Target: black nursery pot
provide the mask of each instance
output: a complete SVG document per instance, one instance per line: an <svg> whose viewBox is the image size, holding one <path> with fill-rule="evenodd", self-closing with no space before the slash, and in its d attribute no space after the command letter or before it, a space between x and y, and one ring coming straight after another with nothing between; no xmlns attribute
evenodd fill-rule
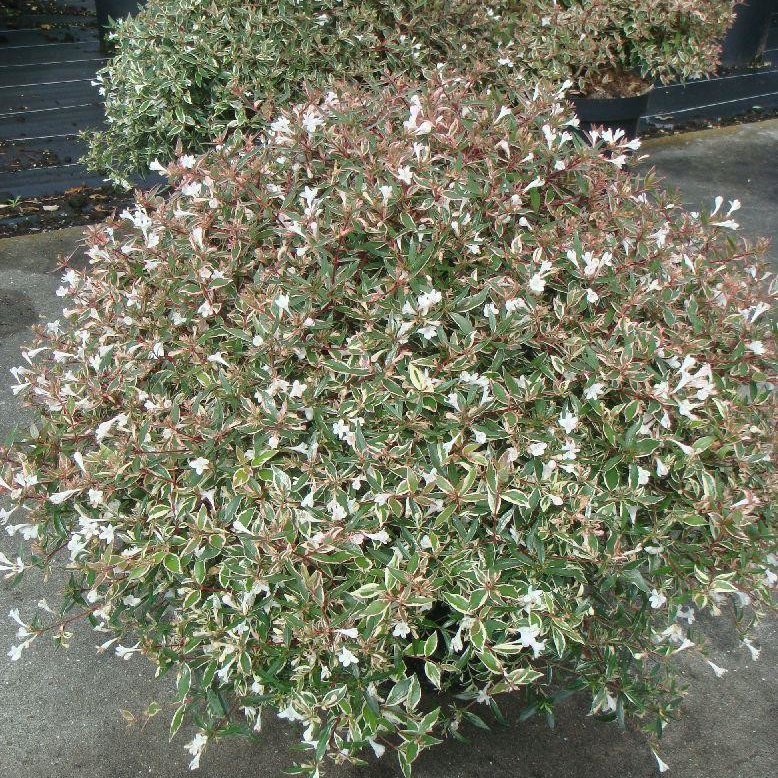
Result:
<svg viewBox="0 0 778 778"><path fill-rule="evenodd" d="M106 50L107 44L108 23L109 19L119 20L136 13L140 10L141 6L145 4L145 0L96 0L96 9L101 49Z"/></svg>
<svg viewBox="0 0 778 778"><path fill-rule="evenodd" d="M761 55L765 50L771 13L777 7L776 0L743 0L743 3L735 6L735 18L732 26L727 33L723 41L721 62L723 66L732 67L749 65Z"/></svg>
<svg viewBox="0 0 778 778"><path fill-rule="evenodd" d="M592 98L572 96L572 100L579 120L581 130L589 130L597 126L604 126L611 129L622 129L629 139L636 138L639 120L646 113L650 91L637 96L614 98Z"/></svg>

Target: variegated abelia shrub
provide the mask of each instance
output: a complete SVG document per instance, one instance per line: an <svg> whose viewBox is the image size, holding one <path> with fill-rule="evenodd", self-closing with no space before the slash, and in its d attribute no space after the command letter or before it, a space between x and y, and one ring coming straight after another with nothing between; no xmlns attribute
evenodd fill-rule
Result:
<svg viewBox="0 0 778 778"><path fill-rule="evenodd" d="M112 636L104 645L123 657L144 654L179 679L173 732L185 718L200 728L188 747L196 767L207 743L223 735L258 730L265 709L300 724L305 749L298 774L317 776L322 760L357 761L364 752L394 750L406 775L420 751L497 712L501 695L520 693L528 711L550 716L555 698L571 689L589 693L593 711L613 720L635 715L658 733L679 699L666 658L695 644L694 609L766 601L775 578L773 435L775 347L768 310L776 295L770 274L735 232L736 201L702 215L687 213L653 184L621 169L634 144L614 135L581 139L559 94L484 95L453 78L416 91L398 84L377 99L358 92L317 96L276 116L266 136L170 164L171 198L144 197L116 223L89 230L89 272L64 275L64 320L42 327L14 388L40 410L38 427L4 454L1 484L17 511L3 514L10 531L32 539L33 554L0 558L7 577L64 560L73 572L61 616L22 616L13 659L48 629L60 637L81 613ZM424 684L452 693L441 703L421 701Z"/></svg>
<svg viewBox="0 0 778 778"><path fill-rule="evenodd" d="M523 67L529 75L563 81L569 79L578 93L595 97L618 97L646 92L655 80L666 82L679 78L686 79L708 75L714 71L719 61L721 41L733 18L733 0L506 0L505 5L510 9L520 6L523 12L511 14L510 34L500 38L498 63L512 69Z"/></svg>
<svg viewBox="0 0 778 778"><path fill-rule="evenodd" d="M91 133L87 164L121 184L129 172L145 172L156 158L168 162L180 142L185 153L201 152L220 135L263 125L272 106L303 98L303 84L324 86L333 78L361 83L372 81L389 73L418 79L441 63L478 63L491 48L493 61L496 21L480 0L192 0L150 0L137 16L124 22L115 32L116 54L97 75L108 119L105 129Z"/></svg>
<svg viewBox="0 0 778 778"><path fill-rule="evenodd" d="M131 172L145 172L155 159L170 161L180 143L185 154L201 152L220 135L262 127L272 106L300 100L304 84L324 87L333 79L363 83L388 75L421 79L442 64L462 72L480 68L484 83L503 83L521 73L525 79L570 80L579 92L591 95L627 94L648 89L646 79L686 78L711 73L718 63L719 44L730 21L733 0L492 0L304 0L149 0L143 11L115 30L116 54L99 73L98 84L104 97L107 119L105 128L91 133L87 164L123 184Z"/></svg>

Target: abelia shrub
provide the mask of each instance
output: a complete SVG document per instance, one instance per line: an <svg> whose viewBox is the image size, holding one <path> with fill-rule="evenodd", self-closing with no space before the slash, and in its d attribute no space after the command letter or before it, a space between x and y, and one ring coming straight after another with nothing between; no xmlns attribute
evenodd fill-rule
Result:
<svg viewBox="0 0 778 778"><path fill-rule="evenodd" d="M364 84L389 76L422 80L442 64L463 73L479 69L483 84L507 84L519 74L526 80L551 79L561 84L570 79L581 94L623 94L647 89L646 79L700 76L715 70L719 43L731 18L732 0L497 0L486 4L478 0L286 0L271 3L244 0L149 0L144 10L118 27L115 36L116 54L99 73L97 81L104 99L107 119L106 128L90 133L86 164L126 186L129 173L145 172L157 157L164 163L178 154L202 152L215 138L237 131L257 131L277 106L302 99L304 84L326 87L333 78Z"/></svg>
<svg viewBox="0 0 778 778"><path fill-rule="evenodd" d="M419 79L442 63L477 63L493 45L495 21L479 0L278 0L271 2L248 0L150 0L137 16L122 23L113 34L116 53L96 77L104 100L107 119L106 128L90 133L86 164L126 186L129 172L144 173L157 157L165 162L173 157L179 142L186 153L201 151L223 133L260 126L272 113L273 105L303 98L303 84L324 86L333 78L360 83L370 82L388 73Z"/></svg>
<svg viewBox="0 0 778 778"><path fill-rule="evenodd" d="M13 388L41 413L36 427L4 453L0 486L17 511L2 513L8 530L32 540L32 554L0 558L6 578L65 560L73 574L58 616L22 617L12 660L49 630L59 636L82 615L111 636L101 647L127 659L139 653L178 677L172 733L187 719L200 728L188 747L195 768L207 744L228 733L256 734L266 708L301 726L304 750L297 774L316 776L323 760L358 763L364 751L394 751L406 775L420 751L492 718L505 694L521 694L526 712L552 715L553 702L573 690L589 694L592 713L620 721L632 715L657 734L679 700L668 657L695 644L694 610L766 604L776 579L773 444L775 347L769 310L777 289L757 250L736 238L735 201L702 215L688 213L654 184L621 169L636 144L612 133L581 138L559 92L484 94L453 77L418 91L398 83L377 98L356 90L316 95L276 116L264 135L170 163L171 197L144 196L115 222L88 231L89 271L64 274L65 320L42 327ZM426 701L425 686L450 694Z"/></svg>
<svg viewBox="0 0 778 778"><path fill-rule="evenodd" d="M578 93L596 97L617 97L646 92L654 81L696 78L711 74L719 62L721 41L733 18L733 0L523 0L519 3L507 1L505 13L520 5L523 12L511 15L510 35L500 40L498 62L511 68L521 67L534 76L562 81L570 79Z"/></svg>

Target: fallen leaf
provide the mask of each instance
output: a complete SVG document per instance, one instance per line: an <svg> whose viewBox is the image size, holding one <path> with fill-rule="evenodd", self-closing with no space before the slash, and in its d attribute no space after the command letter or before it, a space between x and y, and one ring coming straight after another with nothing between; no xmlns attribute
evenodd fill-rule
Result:
<svg viewBox="0 0 778 778"><path fill-rule="evenodd" d="M55 211L59 209L59 205L44 205L42 207L44 211Z"/></svg>

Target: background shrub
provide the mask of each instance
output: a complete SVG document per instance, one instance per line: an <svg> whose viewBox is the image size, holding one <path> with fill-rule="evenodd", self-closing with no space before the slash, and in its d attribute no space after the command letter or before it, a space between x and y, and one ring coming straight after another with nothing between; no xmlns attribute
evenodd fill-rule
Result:
<svg viewBox="0 0 778 778"><path fill-rule="evenodd" d="M120 26L116 34L117 54L98 75L104 90L108 128L91 136L87 164L120 179L130 171L144 171L156 157L168 161L180 140L186 151L199 151L221 133L250 125L257 118L247 104L301 99L303 83L322 84L333 78L363 83L389 72L420 78L424 69L432 69L441 62L478 61L477 51L488 47L494 38L494 21L476 0L286 0L275 2L244 0L150 0L142 12Z"/></svg>
<svg viewBox="0 0 778 778"><path fill-rule="evenodd" d="M735 202L706 215L688 214L652 184L620 170L633 143L608 135L593 149L576 135L560 94L479 95L467 82L449 79L417 93L398 84L376 99L358 92L315 97L276 116L263 140L224 146L200 159L183 157L168 168L175 187L169 200L148 196L117 223L89 231L90 273L66 273L67 325L49 324L17 373L18 391L41 410L39 425L4 454L1 486L20 510L8 528L34 540L33 560L0 558L8 577L66 554L74 573L63 604L116 636L105 643L123 657L141 652L178 677L174 733L187 714L202 730L189 745L195 767L209 739L255 729L266 706L305 726L301 774L314 775L322 758L355 762L364 748L395 748L405 774L419 752L498 708L499 695L523 689L528 713L550 713L559 694L586 689L594 711L611 719L639 716L656 734L678 699L664 658L691 645L693 613L731 594L760 603L775 580L767 555L776 547L772 458L774 346L768 312L776 290L751 248L733 238ZM52 624L15 614L21 630L13 659ZM422 682L455 694L437 707L421 703Z"/></svg>
<svg viewBox="0 0 778 778"><path fill-rule="evenodd" d="M666 82L679 77L684 79L703 76L712 73L719 61L721 41L732 20L733 0L521 0L522 14L517 14L510 38L500 46L500 60L524 64L532 75L560 80L571 79L576 90L588 95L616 96L647 91L646 79Z"/></svg>
<svg viewBox="0 0 778 778"><path fill-rule="evenodd" d="M334 79L362 83L389 74L420 79L444 62L458 71L480 70L486 81L548 78L561 82L571 79L582 92L646 90L642 77L667 79L678 73L686 77L711 72L718 61L718 44L730 16L731 0L504 0L487 4L474 0L287 0L274 3L243 0L151 0L140 14L120 26L116 35L117 54L99 74L106 105L107 129L91 134L87 163L122 183L130 172L144 172L156 157L165 162L172 158L179 142L187 153L200 151L218 135L259 124L273 112L270 106L301 98L303 83L324 85Z"/></svg>

